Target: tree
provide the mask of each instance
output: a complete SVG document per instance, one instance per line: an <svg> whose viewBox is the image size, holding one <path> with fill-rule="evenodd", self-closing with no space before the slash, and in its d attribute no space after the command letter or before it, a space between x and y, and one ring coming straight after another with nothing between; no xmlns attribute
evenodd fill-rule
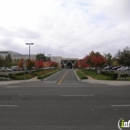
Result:
<svg viewBox="0 0 130 130"><path fill-rule="evenodd" d="M79 59L77 63L78 68L79 67L83 67L84 68L88 67L88 64L86 62L86 57L82 58L84 59Z"/></svg>
<svg viewBox="0 0 130 130"><path fill-rule="evenodd" d="M106 60L104 56L103 56L98 52L91 51L91 53L90 54L86 56L86 62L89 66L94 67L101 67L99 68L103 67L106 62Z"/></svg>
<svg viewBox="0 0 130 130"><path fill-rule="evenodd" d="M4 60L2 56L0 54L0 66L1 68L4 64Z"/></svg>
<svg viewBox="0 0 130 130"><path fill-rule="evenodd" d="M107 61L107 65L110 65L108 66L112 65L112 63L113 59L112 61L112 56L109 52L108 54L105 54L105 57Z"/></svg>
<svg viewBox="0 0 130 130"><path fill-rule="evenodd" d="M47 67L51 67L51 61L46 61L45 63L44 61L44 66Z"/></svg>
<svg viewBox="0 0 130 130"><path fill-rule="evenodd" d="M36 60L39 61L41 60L45 62L46 60L47 62L47 57L43 54L45 53L41 54L43 53L40 53L36 55Z"/></svg>
<svg viewBox="0 0 130 130"><path fill-rule="evenodd" d="M5 58L4 62L4 66L7 67L11 67L12 63L12 59L10 54L8 54Z"/></svg>
<svg viewBox="0 0 130 130"><path fill-rule="evenodd" d="M58 67L58 63L53 61L51 61L51 65L49 66L54 67Z"/></svg>
<svg viewBox="0 0 130 130"><path fill-rule="evenodd" d="M13 67L14 66L18 65L18 61L19 63L21 59L14 59L12 62Z"/></svg>
<svg viewBox="0 0 130 130"><path fill-rule="evenodd" d="M35 66L35 61L33 60L27 59L26 62L26 66L29 70L30 69Z"/></svg>
<svg viewBox="0 0 130 130"><path fill-rule="evenodd" d="M124 51L119 50L117 54L116 53L116 58L119 63L125 66L126 66L130 67L130 48L128 47L127 47L122 50Z"/></svg>
<svg viewBox="0 0 130 130"><path fill-rule="evenodd" d="M119 66L119 64L117 60L113 60L112 65L115 66Z"/></svg>
<svg viewBox="0 0 130 130"><path fill-rule="evenodd" d="M36 68L38 68L39 69L44 67L44 62L41 60L37 60L35 63Z"/></svg>
<svg viewBox="0 0 130 130"><path fill-rule="evenodd" d="M21 68L23 68L23 65L24 59L20 59L17 63L17 65Z"/></svg>

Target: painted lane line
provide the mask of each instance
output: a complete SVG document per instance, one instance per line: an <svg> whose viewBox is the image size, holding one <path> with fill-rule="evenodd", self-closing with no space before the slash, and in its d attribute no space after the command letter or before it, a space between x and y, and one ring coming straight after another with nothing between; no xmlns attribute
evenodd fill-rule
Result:
<svg viewBox="0 0 130 130"><path fill-rule="evenodd" d="M58 83L59 84L61 84L68 72L68 69L66 72Z"/></svg>
<svg viewBox="0 0 130 130"><path fill-rule="evenodd" d="M69 96L72 97L85 97L83 96L89 97L90 96L91 97L95 95L61 95L59 96L63 96L66 97L64 96L69 97Z"/></svg>
<svg viewBox="0 0 130 130"><path fill-rule="evenodd" d="M18 107L18 105L0 105L0 107Z"/></svg>
<svg viewBox="0 0 130 130"><path fill-rule="evenodd" d="M111 105L111 107L130 107L129 103L128 105Z"/></svg>

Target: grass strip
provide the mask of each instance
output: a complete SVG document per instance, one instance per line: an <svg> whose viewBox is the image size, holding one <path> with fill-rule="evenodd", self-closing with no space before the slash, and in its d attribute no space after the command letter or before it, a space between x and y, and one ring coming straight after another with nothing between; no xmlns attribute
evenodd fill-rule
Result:
<svg viewBox="0 0 130 130"><path fill-rule="evenodd" d="M111 80L113 79L109 76L104 75L102 74L98 74L97 71L93 70L81 69L79 69L80 71L91 77L95 79L102 80Z"/></svg>
<svg viewBox="0 0 130 130"><path fill-rule="evenodd" d="M12 79L17 80L24 80L24 77L26 79L30 79L35 77L39 77L40 80L40 76L42 76L44 77L42 78L47 77L54 73L55 72L59 71L59 69L52 69L50 70L45 70L35 71L29 72L25 72L25 76L24 73L24 72L13 74L12 73L9 77Z"/></svg>
<svg viewBox="0 0 130 130"><path fill-rule="evenodd" d="M46 78L59 71L59 69L48 73L46 73L37 77L37 79L42 79Z"/></svg>
<svg viewBox="0 0 130 130"><path fill-rule="evenodd" d="M76 73L81 80L84 79L88 79L88 77L81 72L77 70L76 69Z"/></svg>

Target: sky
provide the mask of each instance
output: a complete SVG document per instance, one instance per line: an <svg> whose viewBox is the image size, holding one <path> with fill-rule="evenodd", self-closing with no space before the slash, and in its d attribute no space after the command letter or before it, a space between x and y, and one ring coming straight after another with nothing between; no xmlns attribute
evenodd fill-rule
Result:
<svg viewBox="0 0 130 130"><path fill-rule="evenodd" d="M121 50L127 46L130 47L130 0L0 0L0 51L12 51L17 52L23 54L28 54L29 50L29 46L26 45L26 43L34 43L34 45L31 45L31 54L45 53L45 55L50 54L53 56L60 56L68 58L83 58L92 51L99 52L103 55L103 54L110 53L114 56L118 50Z"/></svg>

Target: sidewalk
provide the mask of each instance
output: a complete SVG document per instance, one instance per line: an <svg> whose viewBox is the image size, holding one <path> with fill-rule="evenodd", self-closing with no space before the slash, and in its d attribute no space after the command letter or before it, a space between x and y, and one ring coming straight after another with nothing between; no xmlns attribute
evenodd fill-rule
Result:
<svg viewBox="0 0 130 130"><path fill-rule="evenodd" d="M114 80L116 81L110 80L98 80L90 78L86 79L88 80L82 80L81 82L89 83L96 84L103 84L115 86L122 86L129 85L130 87L130 81L120 81Z"/></svg>
<svg viewBox="0 0 130 130"><path fill-rule="evenodd" d="M80 80L76 73L75 72L77 79L81 82L87 83L98 84L103 84L115 86L122 86L129 85L130 87L130 81L120 81L114 80L116 81L111 80L113 81L109 80L98 80L91 78L93 77L87 76L89 78L85 80ZM18 80L4 81L0 81L0 85L1 85L16 84L21 83L35 81L39 81L41 80L37 79L37 77L33 77L35 78L30 79L23 81L25 80Z"/></svg>
<svg viewBox="0 0 130 130"><path fill-rule="evenodd" d="M25 82L38 81L40 80L36 78L38 77L34 77L34 78L26 80L17 80L5 81L0 81L0 85L5 85L12 84L16 84Z"/></svg>

